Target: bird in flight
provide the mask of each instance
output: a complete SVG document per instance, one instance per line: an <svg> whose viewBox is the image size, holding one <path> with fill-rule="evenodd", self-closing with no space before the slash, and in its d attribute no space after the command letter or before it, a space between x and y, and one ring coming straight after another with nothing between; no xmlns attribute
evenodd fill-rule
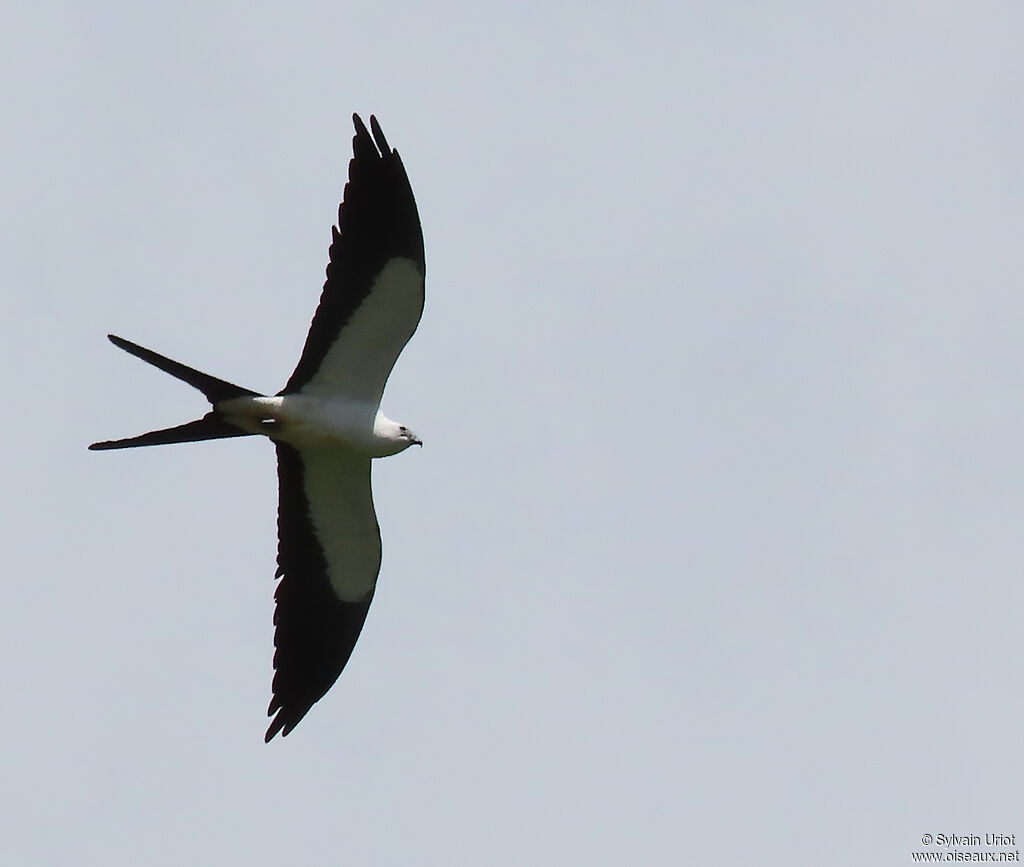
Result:
<svg viewBox="0 0 1024 867"><path fill-rule="evenodd" d="M124 439L93 443L90 450L106 450L264 434L275 443L278 462L279 496L274 672L266 742L279 733L286 736L339 677L351 655L373 597L381 561L381 538L372 500L371 461L423 443L410 429L386 417L380 410L382 394L394 363L419 324L424 302L425 257L421 225L408 177L397 151L390 148L375 117L370 116L370 131L354 114L353 156L330 249L325 285L298 364L282 391L270 397L208 375L112 334L108 339L116 346L200 390L213 408L197 421Z"/></svg>

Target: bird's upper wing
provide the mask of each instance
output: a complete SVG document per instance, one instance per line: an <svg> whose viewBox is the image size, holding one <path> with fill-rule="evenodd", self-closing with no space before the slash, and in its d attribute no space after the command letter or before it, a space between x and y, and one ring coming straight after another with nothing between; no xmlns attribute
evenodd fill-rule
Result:
<svg viewBox="0 0 1024 867"><path fill-rule="evenodd" d="M406 172L398 153L390 148L374 116L370 118L372 137L358 116L354 114L353 156L331 247L326 282L299 363L281 394L301 392L379 404L388 376L400 352L415 331L423 309L425 267L423 239L417 208Z"/></svg>
<svg viewBox="0 0 1024 867"><path fill-rule="evenodd" d="M267 714L274 716L266 735L267 742L281 730L286 736L338 678L350 657L371 602L380 565L381 541L371 495L371 459L335 449L300 449L277 442L279 485L279 525L278 584L276 593L273 695Z"/></svg>

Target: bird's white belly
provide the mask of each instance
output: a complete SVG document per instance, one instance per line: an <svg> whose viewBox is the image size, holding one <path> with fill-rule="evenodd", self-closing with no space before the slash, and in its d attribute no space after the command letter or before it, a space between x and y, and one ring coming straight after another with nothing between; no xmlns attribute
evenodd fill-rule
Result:
<svg viewBox="0 0 1024 867"><path fill-rule="evenodd" d="M358 453L373 457L391 454L393 450L390 443L375 433L375 425L379 408L361 402L329 400L301 394L271 397L240 397L219 403L215 408L229 421L245 430L299 447L343 446Z"/></svg>

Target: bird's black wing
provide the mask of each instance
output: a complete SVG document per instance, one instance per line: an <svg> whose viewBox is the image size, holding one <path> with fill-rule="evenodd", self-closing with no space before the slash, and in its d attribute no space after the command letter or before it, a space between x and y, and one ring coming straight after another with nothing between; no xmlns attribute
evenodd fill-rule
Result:
<svg viewBox="0 0 1024 867"><path fill-rule="evenodd" d="M390 148L374 116L370 120L371 136L357 114L353 116L356 131L348 179L333 236L325 285L297 367L281 394L302 392L378 403L393 365L418 324L423 309L425 267L423 237L417 207L406 172L398 153Z"/></svg>
<svg viewBox="0 0 1024 867"><path fill-rule="evenodd" d="M279 486L279 532L278 575L280 579L276 593L273 695L267 714L274 716L266 735L267 742L279 732L286 736L335 682L346 665L360 633L371 602L380 565L381 548L379 529L373 507L370 480L371 459L334 450L302 450L277 442Z"/></svg>

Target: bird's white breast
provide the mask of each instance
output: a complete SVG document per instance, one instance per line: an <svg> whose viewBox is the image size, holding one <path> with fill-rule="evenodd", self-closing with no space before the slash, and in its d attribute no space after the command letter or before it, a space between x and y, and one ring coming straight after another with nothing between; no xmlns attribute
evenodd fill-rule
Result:
<svg viewBox="0 0 1024 867"><path fill-rule="evenodd" d="M377 406L365 402L334 399L330 400L300 393L273 397L240 397L219 403L216 408L229 421L245 430L300 447L321 447L342 446L360 454L375 457L392 455L408 444L397 444L386 433L390 421L384 417Z"/></svg>

